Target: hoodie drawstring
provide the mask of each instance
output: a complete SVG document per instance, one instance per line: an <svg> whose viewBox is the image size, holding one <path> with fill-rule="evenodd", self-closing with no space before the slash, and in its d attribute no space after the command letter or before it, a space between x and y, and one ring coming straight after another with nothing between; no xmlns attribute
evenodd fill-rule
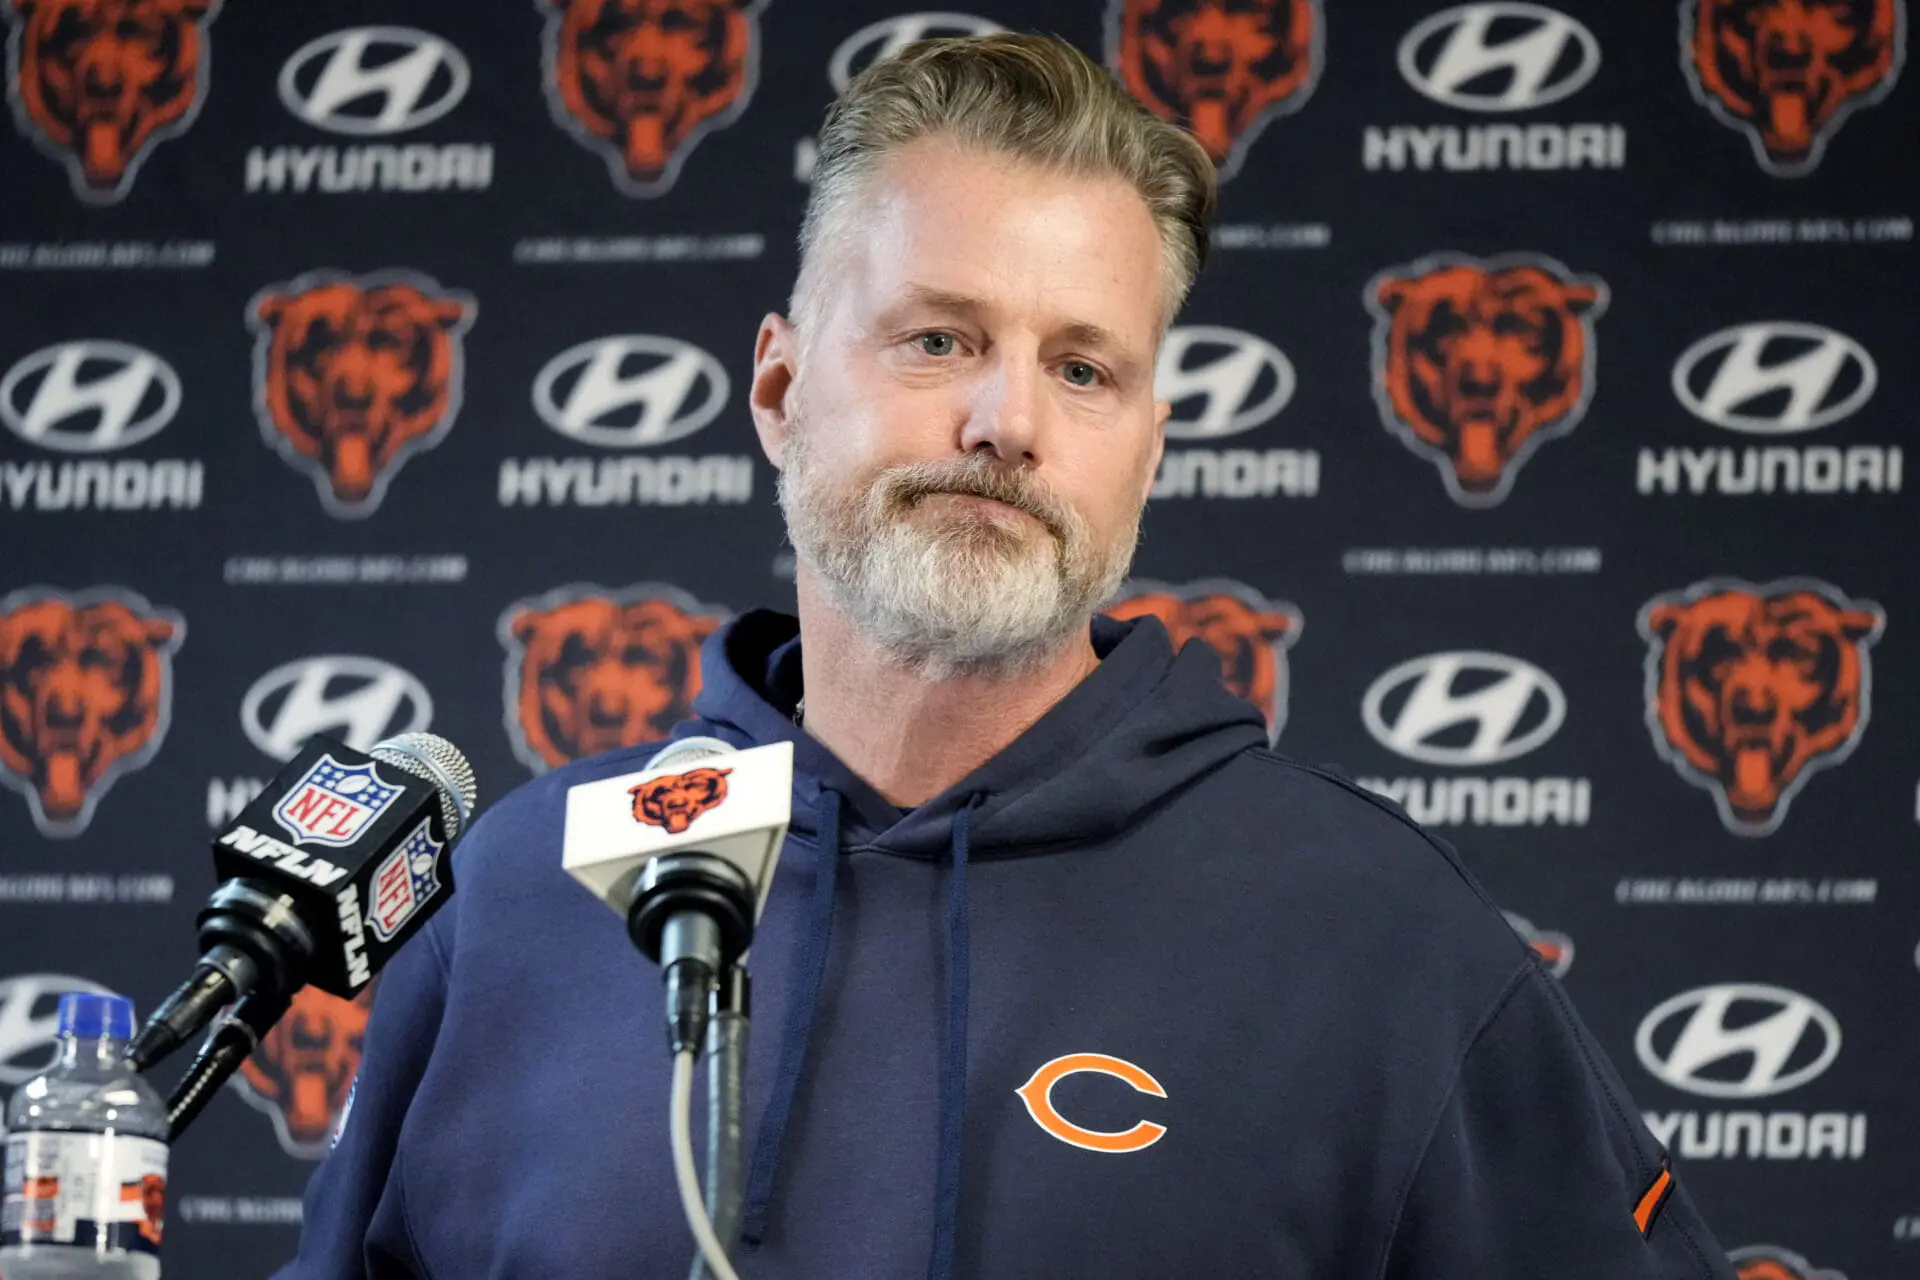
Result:
<svg viewBox="0 0 1920 1280"><path fill-rule="evenodd" d="M970 968L966 882L971 814L986 797L975 795L953 817L950 847L952 862L947 898L948 990L945 1055L941 1072L939 1129L934 1208L934 1230L928 1270L929 1280L952 1280L962 1165L962 1142L965 1118Z"/></svg>
<svg viewBox="0 0 1920 1280"><path fill-rule="evenodd" d="M757 1246L765 1234L787 1127L802 1071L831 939L839 858L841 797L835 790L822 788L816 883L794 967L796 986L784 1031L773 1090L756 1138L741 1225L741 1238L747 1245Z"/></svg>
<svg viewBox="0 0 1920 1280"><path fill-rule="evenodd" d="M796 987L783 1037L773 1090L757 1136L742 1217L741 1239L751 1247L764 1239L786 1132L803 1066L831 939L838 863L841 796L823 788L817 878L795 965ZM941 1071L933 1236L928 1269L929 1280L951 1280L954 1260L966 1100L970 965L966 877L972 812L986 797L976 795L954 815L950 844L952 865L947 896L948 991L944 1058Z"/></svg>

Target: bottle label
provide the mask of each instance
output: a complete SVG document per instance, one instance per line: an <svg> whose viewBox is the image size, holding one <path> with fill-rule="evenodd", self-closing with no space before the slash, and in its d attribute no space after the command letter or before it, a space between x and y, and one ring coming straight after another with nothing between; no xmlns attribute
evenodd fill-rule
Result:
<svg viewBox="0 0 1920 1280"><path fill-rule="evenodd" d="M14 1134L6 1141L0 1210L0 1247L23 1245L70 1245L100 1254L135 1253L158 1255L162 1238L168 1150L165 1144L154 1139L115 1134L39 1131Z"/></svg>

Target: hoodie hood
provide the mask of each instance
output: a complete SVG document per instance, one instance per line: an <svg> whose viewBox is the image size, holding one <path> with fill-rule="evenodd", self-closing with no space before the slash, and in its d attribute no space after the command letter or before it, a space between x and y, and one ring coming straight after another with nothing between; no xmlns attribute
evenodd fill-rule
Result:
<svg viewBox="0 0 1920 1280"><path fill-rule="evenodd" d="M1097 615L1090 628L1099 666L1013 742L953 787L908 812L891 804L792 721L802 685L799 622L790 616L762 609L739 616L709 638L702 650L702 688L692 707L696 718L676 727L675 738L707 734L742 748L788 740L795 745L794 828L811 835L819 830L823 787L840 795L839 842L903 856L938 859L948 854L955 814L970 807L969 834L973 859L1059 851L1114 835L1176 791L1239 752L1267 742L1265 724L1256 708L1223 688L1217 655L1205 644L1190 644L1175 656L1164 626L1151 616L1127 622Z"/></svg>

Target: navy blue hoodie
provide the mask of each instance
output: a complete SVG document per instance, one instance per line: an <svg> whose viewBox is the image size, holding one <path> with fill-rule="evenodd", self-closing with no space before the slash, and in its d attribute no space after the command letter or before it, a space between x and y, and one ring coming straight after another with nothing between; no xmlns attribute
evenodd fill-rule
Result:
<svg viewBox="0 0 1920 1280"><path fill-rule="evenodd" d="M794 818L751 956L755 996L747 1101L753 1160L739 1273L778 1280L1246 1276L1370 1280L1731 1280L1733 1273L1610 1065L1562 992L1453 855L1383 800L1269 751L1258 713L1222 688L1213 651L1193 644L1176 658L1158 621L1094 622L1098 668L1017 740L947 792L908 812L895 808L790 721L801 679L796 622L763 611L744 616L708 641L695 719L678 728L739 744L795 743ZM461 845L459 892L381 978L349 1120L307 1192L301 1252L280 1280L680 1279L693 1252L672 1179L667 1129L669 1079L658 971L634 951L620 920L561 871L562 816L570 785L640 770L653 746L574 763L521 787L485 812Z"/></svg>

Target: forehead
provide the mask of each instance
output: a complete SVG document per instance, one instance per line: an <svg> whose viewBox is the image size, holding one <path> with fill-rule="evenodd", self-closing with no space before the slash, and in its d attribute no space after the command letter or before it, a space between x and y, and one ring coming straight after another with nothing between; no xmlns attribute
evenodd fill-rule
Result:
<svg viewBox="0 0 1920 1280"><path fill-rule="evenodd" d="M848 221L843 280L857 312L870 315L918 291L958 294L979 299L1004 316L1046 327L1081 324L1109 329L1142 352L1151 348L1158 331L1166 267L1159 234L1143 197L1121 176L1067 174L1026 161L930 137L909 145L882 160Z"/></svg>

